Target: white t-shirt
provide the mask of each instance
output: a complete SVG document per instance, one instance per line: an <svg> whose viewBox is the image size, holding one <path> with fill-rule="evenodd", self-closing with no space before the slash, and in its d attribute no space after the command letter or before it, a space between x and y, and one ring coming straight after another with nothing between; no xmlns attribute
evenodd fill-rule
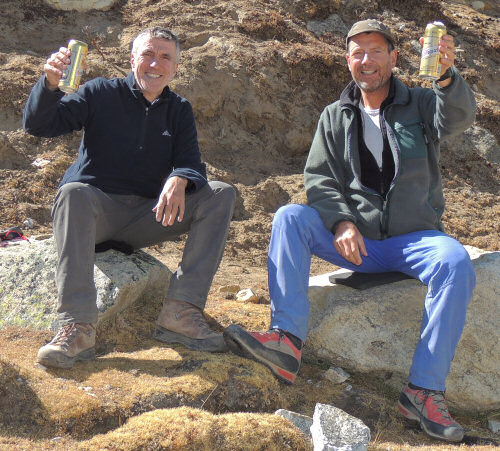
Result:
<svg viewBox="0 0 500 451"><path fill-rule="evenodd" d="M365 143L367 147L373 155L379 168L382 169L382 154L384 145L382 133L380 127L380 118L379 109L372 109L366 108L360 101L360 108L362 113L363 135Z"/></svg>

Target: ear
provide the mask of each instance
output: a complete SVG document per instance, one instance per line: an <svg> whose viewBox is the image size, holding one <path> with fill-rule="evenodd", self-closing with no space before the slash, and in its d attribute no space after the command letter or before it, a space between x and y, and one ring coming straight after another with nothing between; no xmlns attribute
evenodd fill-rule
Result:
<svg viewBox="0 0 500 451"><path fill-rule="evenodd" d="M392 68L396 67L396 65L398 54L397 50L393 50L391 53L391 64Z"/></svg>
<svg viewBox="0 0 500 451"><path fill-rule="evenodd" d="M346 59L349 71L351 72L350 63L350 57L349 53L346 53Z"/></svg>
<svg viewBox="0 0 500 451"><path fill-rule="evenodd" d="M135 67L134 66L134 55L132 52L130 55L130 60L131 68Z"/></svg>

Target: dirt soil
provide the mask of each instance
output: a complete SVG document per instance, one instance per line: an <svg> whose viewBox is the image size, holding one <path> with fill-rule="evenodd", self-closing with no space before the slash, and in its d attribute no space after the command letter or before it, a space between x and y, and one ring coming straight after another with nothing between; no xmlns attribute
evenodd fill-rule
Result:
<svg viewBox="0 0 500 451"><path fill-rule="evenodd" d="M183 51L179 72L171 87L193 103L200 143L209 178L227 181L237 189L238 197L224 258L209 295L208 311L222 328L233 322L264 331L268 324L269 306L259 304L241 310L230 296L219 291L221 286L232 285L249 288L268 302L266 256L273 214L282 204L305 202L302 172L319 114L326 105L336 100L350 78L345 62L344 35L330 32L317 37L306 25L338 13L347 27L360 18L378 18L393 28L399 55L397 75L410 86L427 85L418 78L419 51L416 43L427 23L436 19L445 22L458 47L456 65L474 90L478 104L476 124L490 132L500 143L500 5L496 0L485 1L482 11L472 9L472 1L396 0L251 0L180 0L120 0L111 11L67 12L51 9L41 0L2 0L0 7L0 200L0 230L19 225L29 237L51 233L50 209L62 174L75 158L81 133L50 139L31 137L22 130L21 120L24 104L48 56L73 37L90 43L86 80L99 76L112 77L125 75L129 69L129 51L132 38L143 28L156 25L167 26L179 35ZM487 250L500 250L500 166L471 150L443 145L441 161L444 189L447 202L444 224L448 232L463 243ZM297 388L286 391L294 407L311 415L315 403L308 380L316 380L323 369L304 364ZM397 449L405 444L434 446L416 429L386 427L376 435L378 442ZM358 408L361 419L364 412L380 412L375 405L394 401L394 393L382 399L377 382L360 375L355 382L365 405L374 404L370 410ZM499 437L484 431L484 418L460 418L475 431L465 443L472 448L500 443ZM174 271L182 253L184 239L150 248L151 253ZM334 266L313 258L311 275L333 271ZM20 449L34 446L30 439L10 439Z"/></svg>

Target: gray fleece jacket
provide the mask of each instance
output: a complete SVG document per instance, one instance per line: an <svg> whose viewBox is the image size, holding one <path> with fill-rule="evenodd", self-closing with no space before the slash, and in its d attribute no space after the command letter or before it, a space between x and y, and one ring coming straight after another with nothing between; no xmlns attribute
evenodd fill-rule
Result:
<svg viewBox="0 0 500 451"><path fill-rule="evenodd" d="M434 82L433 89L423 88L409 88L393 76L395 98L381 113L386 121L388 141L395 160L395 175L385 198L361 183L361 168L358 147L358 121L354 103L348 99L353 90L353 82L348 86L339 100L325 108L321 115L304 171L307 200L309 205L318 211L326 227L334 233L337 223L344 220L353 221L364 236L371 239L381 239L414 231L434 229L443 230L441 218L445 206L439 167L440 141L447 137L455 135L470 127L475 120L476 103L471 89L454 67L452 84L442 89Z"/></svg>

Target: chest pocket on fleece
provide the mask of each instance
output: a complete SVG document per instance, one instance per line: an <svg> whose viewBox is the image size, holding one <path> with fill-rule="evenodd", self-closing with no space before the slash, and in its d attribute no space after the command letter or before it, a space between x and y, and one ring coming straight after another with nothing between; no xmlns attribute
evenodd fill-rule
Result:
<svg viewBox="0 0 500 451"><path fill-rule="evenodd" d="M422 123L418 120L417 120L405 123L400 123L396 122L394 125L394 130L401 154L402 159L427 158L427 146Z"/></svg>

